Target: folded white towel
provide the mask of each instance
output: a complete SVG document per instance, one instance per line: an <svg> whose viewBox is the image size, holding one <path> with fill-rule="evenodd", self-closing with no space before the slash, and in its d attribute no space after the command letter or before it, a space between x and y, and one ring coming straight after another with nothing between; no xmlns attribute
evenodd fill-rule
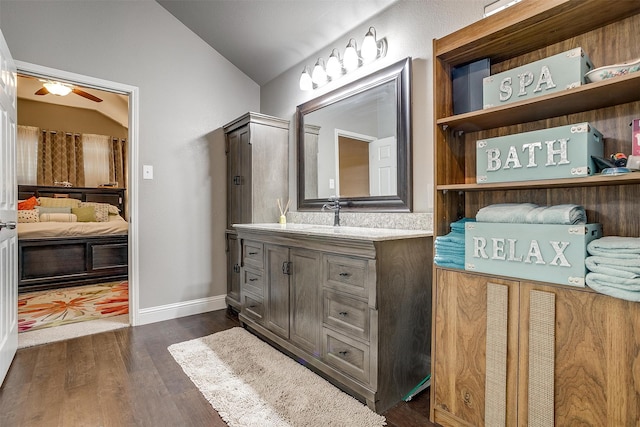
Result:
<svg viewBox="0 0 640 427"><path fill-rule="evenodd" d="M640 302L640 279L624 279L625 284L619 283L612 283L610 280L611 277L604 274L590 272L586 275L585 279L587 286L600 293L629 301Z"/></svg>
<svg viewBox="0 0 640 427"><path fill-rule="evenodd" d="M640 278L640 255L629 258L620 258L600 256L589 256L585 258L585 266L590 271L617 277L630 278Z"/></svg>

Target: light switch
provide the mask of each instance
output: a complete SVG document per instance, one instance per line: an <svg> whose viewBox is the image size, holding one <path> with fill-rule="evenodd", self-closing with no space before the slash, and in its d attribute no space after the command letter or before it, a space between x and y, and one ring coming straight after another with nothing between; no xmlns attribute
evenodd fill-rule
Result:
<svg viewBox="0 0 640 427"><path fill-rule="evenodd" d="M143 165L143 179L147 179L152 180L153 178L153 166L151 165Z"/></svg>
<svg viewBox="0 0 640 427"><path fill-rule="evenodd" d="M335 189L335 180L333 179L329 179L329 188L331 189Z"/></svg>

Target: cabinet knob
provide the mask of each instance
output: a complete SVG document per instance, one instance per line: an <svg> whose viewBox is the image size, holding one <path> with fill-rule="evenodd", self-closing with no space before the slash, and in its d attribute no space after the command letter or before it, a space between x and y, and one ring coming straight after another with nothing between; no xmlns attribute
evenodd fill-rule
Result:
<svg viewBox="0 0 640 427"><path fill-rule="evenodd" d="M343 351L339 351L338 354L339 354L343 357L345 357L349 352L346 350L341 350Z"/></svg>
<svg viewBox="0 0 640 427"><path fill-rule="evenodd" d="M341 311L340 313L339 311L339 315L343 317L346 317L348 314L349 313L345 311Z"/></svg>
<svg viewBox="0 0 640 427"><path fill-rule="evenodd" d="M340 275L338 276L344 277L348 277L352 274L346 272L342 272L338 274Z"/></svg>

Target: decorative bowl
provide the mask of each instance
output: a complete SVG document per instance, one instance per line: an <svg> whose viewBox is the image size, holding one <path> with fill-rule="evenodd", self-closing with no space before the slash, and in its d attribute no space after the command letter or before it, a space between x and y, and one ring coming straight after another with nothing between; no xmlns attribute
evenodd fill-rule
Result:
<svg viewBox="0 0 640 427"><path fill-rule="evenodd" d="M598 82L607 79L640 71L640 58L623 63L610 65L597 68L585 74L585 78L587 82Z"/></svg>

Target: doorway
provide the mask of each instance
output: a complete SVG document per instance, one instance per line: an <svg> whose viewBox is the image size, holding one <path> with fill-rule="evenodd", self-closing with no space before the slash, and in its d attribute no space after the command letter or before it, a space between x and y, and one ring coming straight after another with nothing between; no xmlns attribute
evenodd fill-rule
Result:
<svg viewBox="0 0 640 427"><path fill-rule="evenodd" d="M135 172L138 168L138 88L120 83L104 80L23 62L16 61L18 75L26 76L35 81L46 80L56 81L77 88L80 92L98 94L105 97L116 96L125 99L128 104L124 119L127 125L126 138L129 147L126 153L126 172L128 176L125 197L126 220L128 224L127 275L128 279L128 324L136 325L138 316L138 286L137 263L138 258L137 241L137 177ZM91 98L81 94L78 98ZM47 97L57 97L48 93ZM74 96L78 94L74 91Z"/></svg>

